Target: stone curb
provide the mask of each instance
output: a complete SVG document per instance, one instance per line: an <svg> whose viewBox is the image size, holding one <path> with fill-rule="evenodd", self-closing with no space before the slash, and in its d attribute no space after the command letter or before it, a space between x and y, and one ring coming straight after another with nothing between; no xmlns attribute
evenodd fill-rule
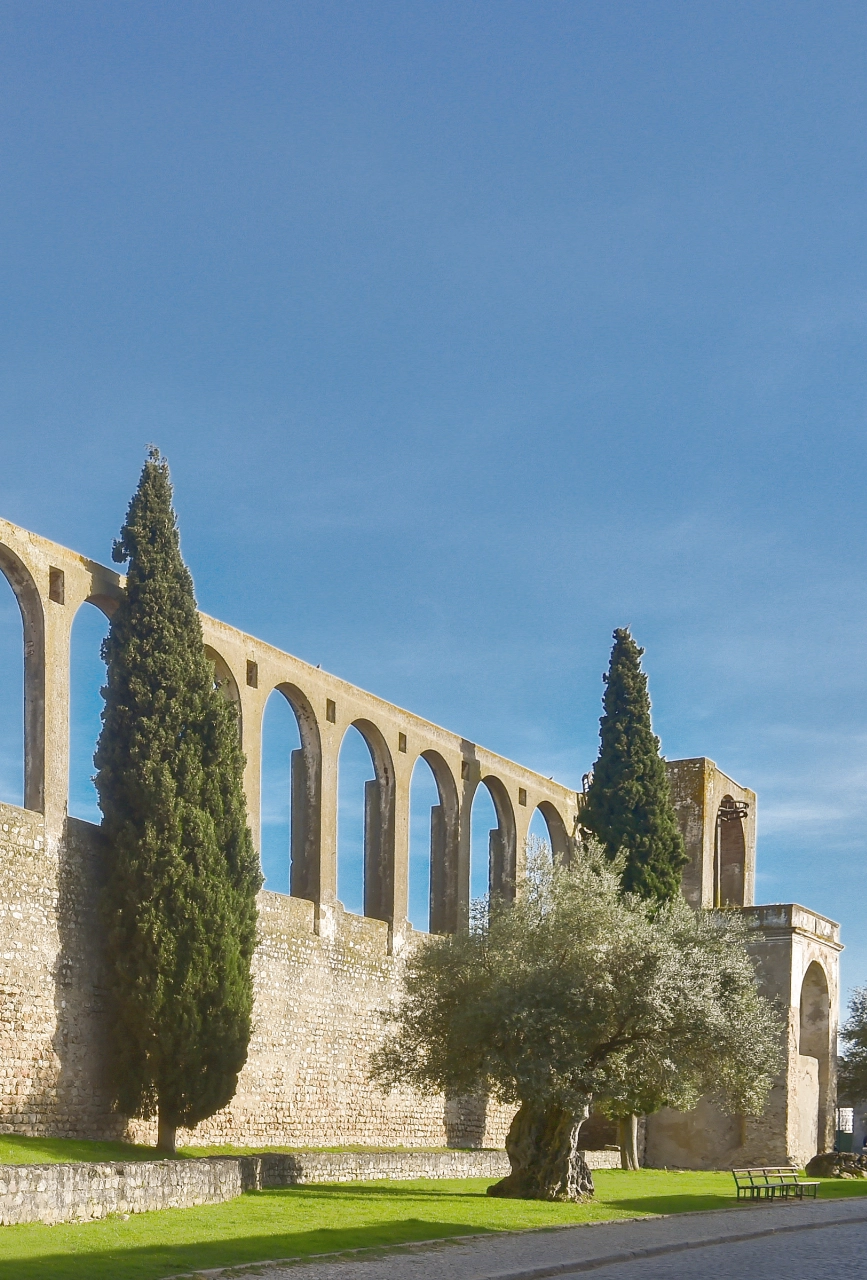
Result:
<svg viewBox="0 0 867 1280"><path fill-rule="evenodd" d="M752 1230L651 1246L509 1272L489 1272L483 1280L542 1280L645 1258L650 1258L725 1244L841 1225L867 1223L867 1213L861 1215L818 1221L757 1228ZM239 1280L262 1273L265 1269L298 1267L348 1259L364 1260L363 1254L371 1259L430 1248L481 1241L490 1242L493 1234L498 1240L507 1235L527 1235L528 1230L514 1232L482 1233L352 1250L284 1259L266 1260L229 1267L179 1273L164 1280ZM678 1218L691 1215L648 1215L637 1218L615 1219L597 1223L578 1224L578 1228ZM577 1229L575 1223L559 1227L532 1228L528 1231L565 1231ZM733 1210L709 1210L712 1215ZM695 1216L704 1216L709 1211L698 1211ZM737 1212L748 1211L750 1206L744 1206Z"/></svg>

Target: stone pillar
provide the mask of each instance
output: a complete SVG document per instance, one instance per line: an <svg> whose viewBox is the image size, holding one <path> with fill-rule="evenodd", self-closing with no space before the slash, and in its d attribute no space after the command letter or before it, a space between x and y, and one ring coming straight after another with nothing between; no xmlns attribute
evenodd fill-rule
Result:
<svg viewBox="0 0 867 1280"><path fill-rule="evenodd" d="M261 782L262 760L262 728L265 704L270 691L248 685L245 672L238 673L233 671L237 680L240 673L239 687L242 749L245 756L244 777L243 782L247 805L247 814L254 845L261 859Z"/></svg>
<svg viewBox="0 0 867 1280"><path fill-rule="evenodd" d="M394 769L392 893L389 912L395 948L399 936L403 934L408 919L411 787L415 761L405 749L406 737L402 734L397 741L397 752L393 755Z"/></svg>
<svg viewBox="0 0 867 1280"><path fill-rule="evenodd" d="M338 897L337 874L338 763L340 748L345 731L351 721L339 723L326 715L320 720L322 760L320 856L319 873L319 903L324 908L332 908Z"/></svg>
<svg viewBox="0 0 867 1280"><path fill-rule="evenodd" d="M520 787L517 791L517 804L513 806L516 845L515 852L515 889L516 895L521 893L523 885L526 879L526 846L529 833L529 828L535 810L528 804L526 789Z"/></svg>
<svg viewBox="0 0 867 1280"><path fill-rule="evenodd" d="M431 871L430 894L430 931L437 933L456 933L459 921L459 894L461 815L456 786L451 772L444 781L437 779L440 790L440 803L431 809L430 822ZM449 767L443 762L446 771Z"/></svg>
<svg viewBox="0 0 867 1280"><path fill-rule="evenodd" d="M471 823L473 799L480 782L480 772L478 763L474 756L465 755L462 759L459 786L459 831L456 906L457 925L459 929L468 929L470 905L471 844Z"/></svg>

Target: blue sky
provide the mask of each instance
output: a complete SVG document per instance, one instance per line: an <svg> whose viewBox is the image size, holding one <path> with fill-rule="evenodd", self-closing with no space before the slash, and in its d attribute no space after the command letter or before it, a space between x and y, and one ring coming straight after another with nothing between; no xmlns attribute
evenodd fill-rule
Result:
<svg viewBox="0 0 867 1280"><path fill-rule="evenodd" d="M105 561L150 440L171 462L184 545L203 609L576 787L596 754L601 679L614 626L629 624L646 649L656 727L669 758L705 754L759 794L759 900L800 901L844 923L844 983L867 981L865 907L865 441L867 11L848 3L423 3L2 3L0 243L0 514ZM78 777L86 788L99 620L76 623ZM5 788L14 790L18 751L15 617L4 598ZM289 734L268 713L274 752L288 750Z"/></svg>

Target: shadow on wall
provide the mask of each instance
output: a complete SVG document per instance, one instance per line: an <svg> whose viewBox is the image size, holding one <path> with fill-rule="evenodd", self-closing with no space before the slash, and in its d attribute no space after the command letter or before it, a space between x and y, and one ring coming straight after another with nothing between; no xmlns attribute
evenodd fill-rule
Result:
<svg viewBox="0 0 867 1280"><path fill-rule="evenodd" d="M47 1100L48 1111L57 1117L50 1130L55 1136L119 1139L126 1135L127 1119L114 1113L109 1102L105 1029L105 964L100 940L102 935L97 916L98 893L104 881L105 840L99 829L89 823L72 818L67 820L67 836L61 844L61 860L58 870L58 896L57 913L59 940L54 987L56 1023L53 1045L58 1061L55 1098Z"/></svg>
<svg viewBox="0 0 867 1280"><path fill-rule="evenodd" d="M444 1125L446 1133L446 1146L458 1148L483 1148L487 1125L488 1099L483 1095L446 1099L444 1105Z"/></svg>

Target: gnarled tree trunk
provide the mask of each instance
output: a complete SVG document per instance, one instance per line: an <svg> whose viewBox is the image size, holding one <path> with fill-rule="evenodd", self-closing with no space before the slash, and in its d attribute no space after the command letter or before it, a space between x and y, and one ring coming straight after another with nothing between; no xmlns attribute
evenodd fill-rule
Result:
<svg viewBox="0 0 867 1280"><path fill-rule="evenodd" d="M621 1155L621 1168L631 1170L639 1169L639 1162L637 1148L638 1118L635 1114L618 1118L618 1139Z"/></svg>
<svg viewBox="0 0 867 1280"><path fill-rule="evenodd" d="M550 1200L582 1201L593 1196L594 1190L591 1172L577 1144L580 1127L589 1113L589 1104L578 1114L552 1104L541 1106L522 1103L511 1125L506 1141L506 1148L511 1164L511 1174L489 1188L487 1194L493 1196Z"/></svg>

